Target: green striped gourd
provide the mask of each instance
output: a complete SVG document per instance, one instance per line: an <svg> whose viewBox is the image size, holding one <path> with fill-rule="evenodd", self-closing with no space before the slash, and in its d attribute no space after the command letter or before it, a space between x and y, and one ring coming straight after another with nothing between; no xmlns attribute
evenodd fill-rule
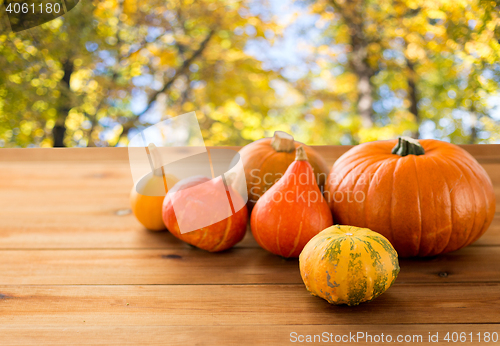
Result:
<svg viewBox="0 0 500 346"><path fill-rule="evenodd" d="M301 275L307 289L311 294L322 298L333 304L345 304L352 306L374 299L386 291L394 282L400 270L397 253L389 241L381 235L366 228L359 228L351 226L334 225L324 230L312 238L305 246L299 257Z"/></svg>

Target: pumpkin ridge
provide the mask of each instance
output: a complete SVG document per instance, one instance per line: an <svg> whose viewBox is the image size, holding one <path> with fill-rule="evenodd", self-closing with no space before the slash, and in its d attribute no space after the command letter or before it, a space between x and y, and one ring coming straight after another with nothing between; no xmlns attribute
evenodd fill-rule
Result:
<svg viewBox="0 0 500 346"><path fill-rule="evenodd" d="M420 190L421 196L426 196L430 198L425 202L421 200L421 205L424 209L431 210L436 210L436 200L434 191L431 188L430 191L425 189L426 185L431 181L436 179L435 175L429 175L425 172L429 171L434 172L433 167L435 164L433 160L428 155L416 160L415 163L417 171L417 175L420 181L419 186L424 187ZM437 234L440 226L437 218L432 218L430 221L429 218L425 218L426 213L422 212L422 231L419 250L420 252L419 256L428 256L434 250L437 239ZM421 250L425 248L425 252ZM421 245L425 244L425 246Z"/></svg>
<svg viewBox="0 0 500 346"><path fill-rule="evenodd" d="M451 229L450 236L446 245L443 249L441 253L445 253L451 251L447 249L449 249L450 245L454 232L456 232L456 227L452 226L456 224L454 219L454 215L453 211L454 211L453 203L452 192L454 188L452 188L449 193L450 198L451 218ZM450 166L449 163L442 158L437 158L441 160L442 164L449 166ZM443 173L443 178L444 176L446 183L447 181L447 186L449 189L450 185L445 175Z"/></svg>
<svg viewBox="0 0 500 346"><path fill-rule="evenodd" d="M224 234L220 241L214 248L212 251L217 251L217 250L223 243L226 239L231 225L231 218L227 218L226 221L226 225Z"/></svg>
<svg viewBox="0 0 500 346"><path fill-rule="evenodd" d="M369 192L372 181L371 181L369 177L365 187L363 191L365 197L363 203L361 203L363 206L363 214L364 220L363 225L364 227L368 227L368 208L365 208L365 203L367 203ZM374 174L373 175L375 178L377 175L377 173L380 169L382 167L386 164L387 161L378 161L379 165L376 169Z"/></svg>
<svg viewBox="0 0 500 346"><path fill-rule="evenodd" d="M203 231L204 229L203 235L200 239L195 246L199 247L200 243L201 245L202 243L206 237L208 232L209 231L205 228L202 228Z"/></svg>
<svg viewBox="0 0 500 346"><path fill-rule="evenodd" d="M366 157L361 157L360 155L360 157L352 159L352 160L347 162L347 164L343 164L344 167L348 165L352 165L352 169L351 167L343 176L345 176L352 172L352 170L353 170L359 166L359 164L366 161ZM337 163L337 160L333 166L334 167L335 167Z"/></svg>
<svg viewBox="0 0 500 346"><path fill-rule="evenodd" d="M303 223L303 217L306 209L304 208L303 208L300 225L299 226L299 230L296 237L294 241L294 245L292 250L290 252L287 257L290 257L294 252L298 245L300 239Z"/></svg>
<svg viewBox="0 0 500 346"><path fill-rule="evenodd" d="M400 268L397 259L398 254L397 253L393 246L391 245L389 241L380 236L371 236L367 235L366 237L373 240L374 241L381 245L383 249L387 251L391 258L391 261L394 266L398 272L399 273Z"/></svg>
<svg viewBox="0 0 500 346"><path fill-rule="evenodd" d="M338 182L334 188L334 184L330 183L330 178L331 174L329 174L327 178L325 189L325 191L331 192L333 188L336 192L338 190L343 180L344 179L339 179L339 184ZM348 175L353 170L358 166L355 164L349 163L347 164L352 164L352 166L346 173L342 175L344 177ZM331 201L327 201L328 205L329 205L331 210L333 211L333 207L335 202L332 195L332 200Z"/></svg>
<svg viewBox="0 0 500 346"><path fill-rule="evenodd" d="M415 221L419 222L419 218L415 217L416 211L412 209L409 214L407 208L417 208L414 199L418 198L413 190L416 188L413 182L415 173L414 167L410 161L413 157L409 156L404 157L399 157L397 163L393 176L393 194L391 202L391 229L394 233L392 238L396 247L404 249L401 254L407 257L412 257L418 255L416 249L419 245L420 238L415 234L414 225ZM411 194L408 193L408 186L402 188L402 183L412 181L411 188ZM408 198L412 198L410 203Z"/></svg>
<svg viewBox="0 0 500 346"><path fill-rule="evenodd" d="M361 176L366 170L374 164L378 163L375 158L371 158L371 161L365 160L366 164L367 162L366 166L365 166L360 169L360 173L356 178L356 179L353 184L349 184L349 182L348 181L347 188L352 187L352 192L354 192L356 186ZM347 203L348 207L346 213L347 215L351 215L354 213L350 212L352 206L350 205L353 203ZM353 222L350 217L347 222L349 223L356 224L356 226L366 226L357 224L357 220ZM333 196L331 200L334 200Z"/></svg>
<svg viewBox="0 0 500 346"><path fill-rule="evenodd" d="M190 208L187 208L190 205L188 204L192 204L192 200L189 200L187 204L186 202L186 207L185 209L184 207L183 212L180 219L182 220L183 219L185 214ZM177 231L175 232L180 234L180 226L178 226L176 230ZM172 197L172 206L174 203L174 201ZM176 220L177 220L176 214L174 213ZM178 223L176 224L178 225Z"/></svg>
<svg viewBox="0 0 500 346"><path fill-rule="evenodd" d="M271 151L267 156L263 157L258 166L260 167L264 166L264 164L277 152ZM264 187L267 187L267 183L266 185L264 181L262 184L254 184L252 185L260 187L260 191L261 195L257 197L259 198L267 191L262 191ZM249 196L251 193L251 188L249 192ZM274 184L271 186L272 187ZM259 169L260 171L260 168ZM250 172L249 173L250 175ZM260 179L260 176L259 177ZM280 178L281 180L281 177Z"/></svg>
<svg viewBox="0 0 500 346"><path fill-rule="evenodd" d="M367 276L360 276L363 272L363 265L362 261L357 259L362 255L359 253L355 253L351 252L349 255L349 260L348 264L349 272L349 281L351 288L347 293L347 304L350 306L355 306L360 304L366 294L367 288Z"/></svg>
<svg viewBox="0 0 500 346"><path fill-rule="evenodd" d="M360 155L359 157L352 158L348 158L350 159L348 162L347 160L347 159L342 161L347 161L347 162L348 163L342 163L342 166L339 162L338 164L339 160L338 160L334 163L333 168L340 165L340 166L344 167L348 165L352 165L352 167L342 176L348 175L354 169L359 166L360 162L362 162L366 161L366 157Z"/></svg>
<svg viewBox="0 0 500 346"><path fill-rule="evenodd" d="M467 245L467 240L472 232L475 223L476 213L476 205L477 204L473 203L468 204L474 209L474 214L473 212L474 217L471 217L473 223L469 222L465 228L465 233L464 231L459 239L466 238L459 245L456 249L450 250L448 251L455 251L455 250L463 247ZM467 178L466 173L461 165L457 164L450 156L448 162L448 163L454 166L460 173L460 177L459 181L467 181L467 185L464 182L463 187L465 191L465 186L468 186L468 193L472 196L475 202L475 197L474 192ZM457 183L454 188L459 184ZM450 193L451 196L451 190Z"/></svg>
<svg viewBox="0 0 500 346"><path fill-rule="evenodd" d="M354 169L358 168L360 164L366 161L366 158L361 156L358 158L356 158L351 161L348 161L345 165L344 163L343 167L350 165L352 165L346 172L342 174L342 178L343 178L351 173ZM339 179L340 181L335 190L338 190L338 188L341 184L343 180L344 179ZM329 186L334 184L330 184L329 181L331 179L327 179L328 186L328 190L330 190ZM338 161L337 160L333 166L334 169L336 165ZM331 174L329 174L328 178L329 178Z"/></svg>
<svg viewBox="0 0 500 346"><path fill-rule="evenodd" d="M472 161L469 157L469 160L465 163L467 167L471 170L475 178L478 180L479 184L483 183L492 187L492 183L490 178L482 166L480 165L472 158ZM488 213L492 205L495 211L496 207L495 203L496 199L494 195L492 200L493 204L490 201L486 192L486 189L482 188L481 190L483 194L484 200L485 198L486 212L485 219L482 227L478 234L474 238L470 243L475 242L487 229L492 221L493 217L488 217ZM480 170L483 174L481 177L476 174L476 170Z"/></svg>
<svg viewBox="0 0 500 346"><path fill-rule="evenodd" d="M474 237L470 244L474 242L482 236L486 231L490 225L493 219L494 213L495 215L496 203L496 199L494 195L493 196L492 204L486 193L486 189L481 189L483 193L485 199L486 211L485 219L482 227L478 233ZM489 210L492 205L493 207L494 212L492 214L493 216L489 217L488 214ZM477 174L473 171L475 177L477 178ZM492 185L491 181L488 181L488 182L490 186ZM478 180L481 181L481 179Z"/></svg>
<svg viewBox="0 0 500 346"><path fill-rule="evenodd" d="M279 243L279 234L280 228L282 217L281 213L279 216L278 226L277 224L276 239L276 243L278 251L278 253L281 253L281 249Z"/></svg>
<svg viewBox="0 0 500 346"><path fill-rule="evenodd" d="M419 233L419 237L416 253L418 254L421 248L422 238L423 219L422 218L422 208L420 185L418 179L418 172L417 167L416 156L413 156L413 161L414 165L417 189L417 194L418 208L420 223Z"/></svg>
<svg viewBox="0 0 500 346"><path fill-rule="evenodd" d="M255 231L252 228L251 230L253 235L255 239L259 245L265 248L262 244L263 244L261 239L260 238L259 233L256 228ZM253 217L254 212L255 214L256 217L259 211L259 210L252 212L251 218L252 217Z"/></svg>
<svg viewBox="0 0 500 346"><path fill-rule="evenodd" d="M390 240L395 241L394 233L393 228L393 218L394 202L394 186L395 178L397 170L401 162L401 161L398 157L398 159L394 167L394 170L392 176L392 186L391 190L390 213L389 221L390 229L389 227L390 232L389 232L391 237Z"/></svg>
<svg viewBox="0 0 500 346"><path fill-rule="evenodd" d="M387 288L388 279L387 275L380 275L380 273L383 273L386 269L382 262L382 258L380 255L380 251L377 251L371 243L364 241L368 247L366 250L368 254L369 254L373 261L372 265L375 269L378 275L376 280L373 284L373 295L371 299L375 298L382 294ZM367 235L366 237L372 240L386 251L390 258L392 264L395 269L391 273L394 278L399 272L399 265L397 261L394 261L395 257L394 250L391 246L387 246L387 244L382 243L382 237L377 236L373 236ZM370 252L368 253L368 249Z"/></svg>
<svg viewBox="0 0 500 346"><path fill-rule="evenodd" d="M466 238L465 243L461 246L466 246L470 244L472 239L475 237L474 227L476 226L477 210L476 205L477 207L477 203L472 203L472 205L474 208L474 215L475 215L473 223L470 232ZM451 157L450 159L455 165L460 166L462 170L467 169L468 173L472 173L473 175L473 171L468 165L464 164L463 166L461 162L457 162ZM475 190L472 185L468 177L466 176L465 178L468 184L473 196L475 202L476 202L476 196L474 192ZM486 220L486 211L485 213L485 218L484 216L483 222L479 230L480 231L484 225L484 224ZM484 194L484 189L480 189L483 193L483 197L485 197Z"/></svg>
<svg viewBox="0 0 500 346"><path fill-rule="evenodd" d="M260 161L259 162L259 166L262 166L270 156L274 155L274 152L270 152L271 153L267 153L267 155L266 155L260 159L262 160ZM263 147L262 149L264 149Z"/></svg>
<svg viewBox="0 0 500 346"><path fill-rule="evenodd" d="M390 183L386 183L390 188L380 191L379 183L379 179L374 176L375 178L371 183L366 198L372 194L377 195L377 196L381 194L388 200L387 202L390 209L392 210L392 205L394 185L394 173L398 162L398 158L393 158L385 161L384 164L379 167L377 171L384 168L385 172L385 179L391 179ZM389 238L389 240L393 240L392 229L392 211L387 214L389 215L384 215L383 224L388 224L388 231L385 232L385 236ZM369 220L377 220L381 217L375 213L371 213ZM367 227L373 227L371 222L367 223ZM371 194L370 191L371 189L373 189ZM372 212L369 209L368 212Z"/></svg>
<svg viewBox="0 0 500 346"><path fill-rule="evenodd" d="M450 231L446 242L443 242L444 246L443 244L440 249L438 246L439 243L436 238L436 241L432 250L431 254L436 253L442 253L447 246L451 238L451 235L453 231L453 213L451 196L449 196L450 201L449 216L448 223ZM430 157L430 160L435 164L436 168L436 172L440 172L439 173L443 179L444 183L445 181L446 186L445 190L449 191L449 185L447 180L444 174L440 171L440 166L433 157ZM436 247L439 251L434 251L436 250Z"/></svg>
<svg viewBox="0 0 500 346"><path fill-rule="evenodd" d="M467 238L463 245L464 246L466 246L470 244L472 239L474 238L474 229L476 225L476 219L478 215L477 207L477 203L472 203L474 210L474 217L472 226ZM468 183L469 186L473 196L475 202L477 201L476 195L474 192L475 190L470 181L469 178L471 175L472 171L468 165L462 165L462 163L458 163L452 158L451 157L452 162L453 162L457 165L461 166L462 170L464 170L464 168L468 171L465 178ZM480 229L482 229L484 222L486 219L486 213L485 211L485 216L483 220L483 224L482 224ZM483 198L484 196L484 192L483 193ZM484 189L480 190L484 191Z"/></svg>
<svg viewBox="0 0 500 346"><path fill-rule="evenodd" d="M365 161L366 157L363 152L369 149L369 150L378 151L372 156L378 155L382 155L385 157L394 156L390 153L390 149L395 143L396 145L397 140L382 141L387 143L387 148L379 148L374 144L377 142L369 142L363 143L353 147L348 151L352 151L350 156L346 156L342 155L339 159L336 160L333 166L337 166L341 165L343 166L347 163L343 162L346 161L349 163L353 162L358 159ZM389 150L389 154L386 154L387 149Z"/></svg>

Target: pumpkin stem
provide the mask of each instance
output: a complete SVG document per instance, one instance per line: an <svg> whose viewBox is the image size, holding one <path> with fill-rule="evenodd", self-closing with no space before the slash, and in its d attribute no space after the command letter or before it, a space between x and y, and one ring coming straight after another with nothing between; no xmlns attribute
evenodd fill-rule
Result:
<svg viewBox="0 0 500 346"><path fill-rule="evenodd" d="M409 155L423 155L426 153L418 140L409 137L403 136L398 138L398 142L396 146L392 150L392 154L396 154L403 157Z"/></svg>
<svg viewBox="0 0 500 346"><path fill-rule="evenodd" d="M306 153L302 145L296 149L296 154L295 161L308 161L308 158Z"/></svg>
<svg viewBox="0 0 500 346"><path fill-rule="evenodd" d="M295 150L294 137L289 134L285 132L281 131L276 131L271 141L271 145L275 151L280 152L292 152Z"/></svg>
<svg viewBox="0 0 500 346"><path fill-rule="evenodd" d="M151 168L152 171L154 175L159 176L163 176L162 168L161 167L157 168L155 167L160 164L161 161L159 157L159 153L157 148L154 143L150 143L148 146L148 157Z"/></svg>

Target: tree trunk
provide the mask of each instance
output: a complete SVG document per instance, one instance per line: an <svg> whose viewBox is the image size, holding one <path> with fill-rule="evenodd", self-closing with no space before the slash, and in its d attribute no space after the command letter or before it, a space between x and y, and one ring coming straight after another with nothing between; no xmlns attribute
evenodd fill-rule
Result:
<svg viewBox="0 0 500 346"><path fill-rule="evenodd" d="M363 18L363 1L358 1L341 6L334 1L334 7L338 9L349 29L352 51L349 57L349 62L352 69L357 76L357 88L358 92L357 111L361 119L363 127L372 127L374 123L373 118L373 99L374 87L371 80L375 73L368 63L368 42L365 34Z"/></svg>
<svg viewBox="0 0 500 346"><path fill-rule="evenodd" d="M469 138L469 144L475 144L477 140L477 127L475 123L477 122L477 118L475 114L471 114L471 118L472 116L474 118L473 122L474 122L472 126L471 127L471 134Z"/></svg>
<svg viewBox="0 0 500 346"><path fill-rule="evenodd" d="M66 132L65 122L69 112L71 108L70 87L70 82L71 76L74 70L74 65L72 59L68 59L63 62L63 68L64 74L60 82L60 92L58 112L56 123L52 131L53 141L53 147L65 147L64 141Z"/></svg>
<svg viewBox="0 0 500 346"><path fill-rule="evenodd" d="M358 96L357 109L361 119L363 127L373 127L373 86L370 80L371 76L370 73L364 71L356 70L356 73L358 77L358 81L357 85L358 91Z"/></svg>
<svg viewBox="0 0 500 346"><path fill-rule="evenodd" d="M475 144L477 140L477 132L478 118L474 102L472 102L470 107L469 112L471 119L471 125L470 123L471 129L471 133L468 141L470 145L471 144Z"/></svg>
<svg viewBox="0 0 500 346"><path fill-rule="evenodd" d="M419 131L419 127L421 123L421 120L418 108L418 96L416 86L416 82L417 76L414 67L413 63L407 57L406 61L408 69L408 96L410 103L409 111L414 115L415 120L417 128L412 134L412 138L419 138L420 134Z"/></svg>
<svg viewBox="0 0 500 346"><path fill-rule="evenodd" d="M55 125L52 130L53 142L53 147L65 147L64 142L65 133L66 129L64 125Z"/></svg>

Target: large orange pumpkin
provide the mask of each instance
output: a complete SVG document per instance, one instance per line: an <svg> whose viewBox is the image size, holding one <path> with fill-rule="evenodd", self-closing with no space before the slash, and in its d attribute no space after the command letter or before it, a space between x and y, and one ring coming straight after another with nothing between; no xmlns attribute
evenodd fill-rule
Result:
<svg viewBox="0 0 500 346"><path fill-rule="evenodd" d="M405 137L395 140L371 142L356 146L347 152L336 161L328 178L325 196L337 222L367 228L382 234L390 241L401 257L420 256L430 256L457 250L474 242L486 231L492 221L495 211L495 197L491 181L485 171L471 155L456 145L436 140L416 140Z"/></svg>
<svg viewBox="0 0 500 346"><path fill-rule="evenodd" d="M310 239L323 230L333 224L332 216L327 203L317 185L312 168L308 161L303 146L296 149L297 155L296 160L288 168L283 177L266 192L257 202L251 215L251 229L254 236L259 245L272 253L286 257L298 257L304 247Z"/></svg>
<svg viewBox="0 0 500 346"><path fill-rule="evenodd" d="M241 196L229 186L225 190L221 176L214 179L198 176L181 180L171 189L175 194L168 193L163 204L163 220L168 230L176 237L189 244L211 252L219 252L230 248L240 241L245 236L248 218L248 211ZM198 219L209 220L222 220L190 232L182 234L174 208L174 198L177 206L177 211L183 213L182 218L187 224L191 223L197 224ZM230 209L236 209L238 205L244 207L232 214L231 210L222 210L222 206L214 208L214 201L225 200L231 202ZM220 215L231 215L225 218L221 219Z"/></svg>
<svg viewBox="0 0 500 346"><path fill-rule="evenodd" d="M318 185L322 191L328 174L328 166L322 157L313 149L300 143L295 141L291 135L281 131L276 131L273 138L264 138L256 141L242 148L239 152L244 168L248 194L248 205L251 209L260 197L278 180L282 177L290 164L294 161L296 148L303 145L309 161L314 171Z"/></svg>

